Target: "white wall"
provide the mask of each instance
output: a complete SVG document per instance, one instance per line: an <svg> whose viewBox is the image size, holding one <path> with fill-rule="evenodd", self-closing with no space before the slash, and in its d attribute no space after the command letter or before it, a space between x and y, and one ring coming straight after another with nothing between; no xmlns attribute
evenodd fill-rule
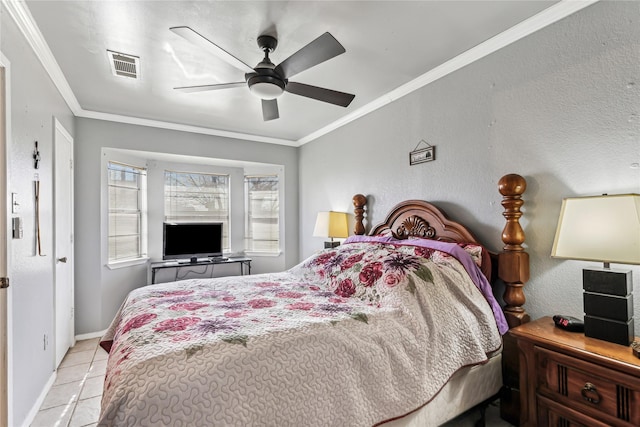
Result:
<svg viewBox="0 0 640 427"><path fill-rule="evenodd" d="M504 222L497 185L499 178L508 173L517 173L527 178L523 221L531 263L531 279L525 287L526 307L534 318L559 313L582 317L582 269L602 264L552 259L550 253L562 198L571 196L640 192L640 2L599 2L598 3L454 73L301 148L300 153L300 233L301 256L307 256L322 245L321 239L311 237L317 210L352 211L351 198L356 192L369 195L369 223L379 223L393 205L405 199L416 198L429 200L444 208L451 217L467 224L490 249L499 250L503 246L500 237ZM422 138L436 147L436 161L409 166L408 155ZM636 266L611 265L633 271L635 286L635 330L640 333L640 268Z"/></svg>
<svg viewBox="0 0 640 427"><path fill-rule="evenodd" d="M10 61L11 80L8 85L12 96L10 108L12 136L7 145L9 193L16 193L20 204L20 212L11 217L19 216L23 221L23 239L12 239L9 243L9 274L11 285L9 289L12 308L13 341L9 350L12 360L12 383L9 392L14 424L19 426L27 416L54 371L54 283L52 195L53 189L52 180L54 116L72 135L74 118L33 52L3 7L0 11L0 51ZM37 256L35 250L34 173L40 176L40 225L42 253L46 256ZM38 141L41 158L40 169L33 169L34 141ZM45 349L45 335L48 342Z"/></svg>
<svg viewBox="0 0 640 427"><path fill-rule="evenodd" d="M125 124L88 119L76 119L75 154L76 206L75 210L76 248L75 278L76 284L76 332L80 334L97 332L106 329L128 292L133 289L148 283L148 268L147 264L113 270L106 267L106 250L104 213L107 209L101 191L101 171L104 167L104 155L133 150L151 153L163 153L279 165L283 168L284 208L284 232L283 253L278 257L258 257L252 254L252 273L280 271L298 263L298 182L297 148L260 143ZM160 234L151 232L149 236L150 257L157 259L161 257L161 230ZM162 201L156 198L149 201L150 227L158 223L158 215L162 215ZM244 232L244 221L237 218L233 223L232 235L242 236ZM242 171L238 168L226 168L237 176L236 183L242 191ZM163 169L161 161L151 164L150 175ZM242 250L243 242L239 239L232 241L235 251ZM237 200L232 203L236 211L245 212L240 206L245 201ZM153 185L154 180L149 180L149 184Z"/></svg>

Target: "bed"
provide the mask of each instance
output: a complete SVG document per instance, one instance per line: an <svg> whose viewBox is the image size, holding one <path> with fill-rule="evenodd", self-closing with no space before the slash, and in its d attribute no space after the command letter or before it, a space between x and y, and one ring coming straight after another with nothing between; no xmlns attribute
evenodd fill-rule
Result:
<svg viewBox="0 0 640 427"><path fill-rule="evenodd" d="M502 335L512 326L527 320L522 289L529 267L523 247L524 235L519 224L521 200L526 184L522 176L508 175L499 180L507 222L502 237L506 248L499 254L488 253L465 226L448 219L442 211L427 202L411 200L396 205L384 221L365 234L366 197L354 196L355 234L339 247L320 251L286 272L214 279L193 279L138 288L129 294L100 343L109 353L99 425L137 426L152 425L190 426L219 425L311 426L438 425L500 391L504 355ZM490 283L499 276L506 284L504 313L494 298Z"/></svg>

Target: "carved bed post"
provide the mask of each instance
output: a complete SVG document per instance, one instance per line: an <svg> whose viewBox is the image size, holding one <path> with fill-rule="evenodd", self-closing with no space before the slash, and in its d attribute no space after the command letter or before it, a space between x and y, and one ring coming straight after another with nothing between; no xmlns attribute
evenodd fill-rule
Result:
<svg viewBox="0 0 640 427"><path fill-rule="evenodd" d="M519 222L522 213L520 209L524 202L520 197L526 189L526 182L524 178L515 174L510 174L502 177L499 182L499 190L503 197L502 205L504 209L503 215L507 221L502 234L502 239L505 244L503 250L499 255L499 268L498 275L505 283L506 287L503 297L506 304L504 310L506 318L510 328L527 322L531 319L523 307L525 300L523 289L524 284L529 278L529 256L522 246L525 239L525 234Z"/></svg>
<svg viewBox="0 0 640 427"><path fill-rule="evenodd" d="M365 228L363 223L364 215L364 206L366 205L367 201L366 197L361 194L357 194L352 199L354 207L355 222L354 229L354 235L365 235Z"/></svg>
<svg viewBox="0 0 640 427"><path fill-rule="evenodd" d="M523 289L524 284L529 278L529 258L522 245L525 239L525 234L519 222L522 213L520 209L524 202L520 197L526 189L526 181L521 175L510 174L502 177L499 182L499 192L503 195L502 205L504 209L503 215L507 221L502 234L502 239L505 244L503 250L498 256L498 276L506 285L503 297L506 304L504 311L506 319L510 328L529 322L530 317L523 307L525 300ZM500 409L501 417L515 425L519 425L520 417L520 393L519 374L520 368L518 348L515 341L508 332L504 337L502 358L503 364L503 382L504 386L500 398Z"/></svg>

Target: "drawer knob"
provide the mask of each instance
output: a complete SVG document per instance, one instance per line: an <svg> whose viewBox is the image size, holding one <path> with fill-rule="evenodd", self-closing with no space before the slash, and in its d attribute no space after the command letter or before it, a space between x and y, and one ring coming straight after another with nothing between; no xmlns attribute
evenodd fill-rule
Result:
<svg viewBox="0 0 640 427"><path fill-rule="evenodd" d="M597 404L601 401L601 397L596 388L592 383L587 382L582 388L581 392L583 399L590 403Z"/></svg>

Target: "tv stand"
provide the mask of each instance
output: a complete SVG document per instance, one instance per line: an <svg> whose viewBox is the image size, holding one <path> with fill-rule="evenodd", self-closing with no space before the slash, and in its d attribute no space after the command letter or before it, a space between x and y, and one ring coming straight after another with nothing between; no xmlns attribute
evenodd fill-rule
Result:
<svg viewBox="0 0 640 427"><path fill-rule="evenodd" d="M169 268L175 269L175 273L174 280L177 280L179 269L196 266L212 266L211 271L211 276L212 278L215 265L226 264L233 264L238 263L240 266L240 275L250 274L251 274L251 263L252 259L247 257L214 257L210 258L196 258L194 263L194 258L181 260L169 260L158 262L152 262L150 266L151 270L151 284L155 284L155 279L157 270Z"/></svg>

